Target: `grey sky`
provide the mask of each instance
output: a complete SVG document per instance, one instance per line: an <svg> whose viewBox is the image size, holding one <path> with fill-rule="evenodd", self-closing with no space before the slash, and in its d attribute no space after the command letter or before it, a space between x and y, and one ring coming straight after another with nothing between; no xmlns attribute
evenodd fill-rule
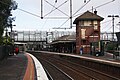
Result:
<svg viewBox="0 0 120 80"><path fill-rule="evenodd" d="M38 17L34 16L19 10L19 9L15 11L13 11L13 15L16 16L16 21L13 23L17 25L16 26L15 25L14 30L48 30L46 31L50 30L54 30L51 28L55 27L59 27L63 28L65 27L69 28L70 27L70 23L69 22L71 21L67 21L67 23L63 25L62 24L68 19L42 19ZM110 26L112 26L111 21L107 22L105 21L112 20L112 18L110 18L106 17L110 14L110 15L115 14L116 14L120 15L120 0L115 0L115 1L100 7L96 9L98 11L98 15L99 15L105 18L104 21L100 22L102 23L101 27L101 31L112 31L112 27ZM55 0L43 0L43 9L44 7L43 12L43 14L44 16L52 10L54 9L53 7L49 5L46 1L47 1L51 4L57 7L58 6L66 1L69 1L67 2L62 6L58 9L60 10L66 14L69 15L67 16L65 15L59 11L57 10L54 11L50 14L45 17L68 17L70 15L69 8L69 6L70 0L57 0L57 3L55 3ZM30 12L39 16L41 16L41 9L40 4L41 0L16 0L16 1L18 4L18 8L22 9L26 11ZM92 5L93 7L93 8L100 5L110 1L113 1L111 0L90 0L90 2L83 8L78 12L77 13L76 15L78 15L88 10L92 9ZM84 1L84 0L72 0L73 10L73 14L80 8L85 4ZM119 29L117 25L116 27L116 25L119 21L119 18L116 18L115 20L115 30L118 31ZM70 30L75 31L75 27L71 29L67 29ZM75 18L79 16L75 16L74 18L73 16L73 22ZM73 26L75 26L74 24ZM87 1L89 0L86 0Z"/></svg>

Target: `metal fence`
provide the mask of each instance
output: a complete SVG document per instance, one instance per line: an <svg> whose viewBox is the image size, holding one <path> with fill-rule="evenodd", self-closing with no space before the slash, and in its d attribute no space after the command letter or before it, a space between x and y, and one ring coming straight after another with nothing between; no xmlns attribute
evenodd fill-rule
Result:
<svg viewBox="0 0 120 80"><path fill-rule="evenodd" d="M14 40L17 41L46 41L46 39L49 43L50 42L57 39L62 36L67 35L76 35L76 32L74 31L53 31L49 32L45 31L17 31L15 36L14 34ZM112 42L112 33L108 32L103 32L99 35L101 36L100 39L103 40L111 40ZM114 33L115 37L114 39L115 39L116 42L117 40L117 38L115 34Z"/></svg>

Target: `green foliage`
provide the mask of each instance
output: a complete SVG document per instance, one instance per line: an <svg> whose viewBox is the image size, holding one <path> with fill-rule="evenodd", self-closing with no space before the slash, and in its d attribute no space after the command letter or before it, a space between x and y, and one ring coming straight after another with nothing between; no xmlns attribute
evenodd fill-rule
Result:
<svg viewBox="0 0 120 80"><path fill-rule="evenodd" d="M114 50L114 48L113 44L108 44L107 46L107 50Z"/></svg>
<svg viewBox="0 0 120 80"><path fill-rule="evenodd" d="M17 7L17 5L15 1L11 0L0 0L0 43L1 45L3 41L3 37L2 36L5 28L9 27L8 22L10 20L8 20L11 15L11 10L15 10Z"/></svg>
<svg viewBox="0 0 120 80"><path fill-rule="evenodd" d="M106 46L108 51L111 50L116 50L117 46L117 43L113 42L111 42L106 45L108 46Z"/></svg>
<svg viewBox="0 0 120 80"><path fill-rule="evenodd" d="M3 37L3 44L5 44L9 45L13 44L11 41L10 37L5 37L7 36Z"/></svg>

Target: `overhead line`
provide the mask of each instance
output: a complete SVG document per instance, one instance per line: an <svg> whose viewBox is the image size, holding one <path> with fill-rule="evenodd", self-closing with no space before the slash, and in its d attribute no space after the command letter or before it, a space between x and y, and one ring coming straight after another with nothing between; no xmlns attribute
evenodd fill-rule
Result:
<svg viewBox="0 0 120 80"><path fill-rule="evenodd" d="M109 20L104 22L100 23L103 24L104 24L109 22L113 20Z"/></svg>
<svg viewBox="0 0 120 80"><path fill-rule="evenodd" d="M43 19L68 19L70 17L46 17Z"/></svg>
<svg viewBox="0 0 120 80"><path fill-rule="evenodd" d="M69 17L69 15L68 15L59 9L57 8L53 5L47 1L45 0L48 4L52 6L65 15Z"/></svg>
<svg viewBox="0 0 120 80"><path fill-rule="evenodd" d="M41 18L41 16L34 14L25 10L18 8L18 10L19 10L32 15L37 17Z"/></svg>
<svg viewBox="0 0 120 80"><path fill-rule="evenodd" d="M68 0L66 1L54 9L52 10L44 16L44 17L48 15L60 7L64 4L68 2Z"/></svg>
<svg viewBox="0 0 120 80"><path fill-rule="evenodd" d="M41 16L35 14L25 10L19 8L17 8L19 10L24 12L27 13L36 17L41 18ZM102 4L92 9L95 9L110 3L116 0L113 0L105 3L107 3ZM58 17L56 18L56 17L49 17L45 19L49 19L52 18L52 19L65 19L65 17L60 17L59 18ZM58 8L60 7L56 8L54 5L50 4L52 6L64 14L68 16L67 14L60 10ZM6 2L0 1L2 3L6 5L9 5L7 3L5 3ZM63 26L69 19L67 19L61 26ZM77 13L78 11L76 11ZM84 7L85 5L83 6ZM68 0L67 0L68 1ZM90 1L90 0L89 1ZM49 3L49 2L48 3ZM81 8L80 8L81 9ZM91 10L91 9L90 9ZM76 14L76 13L75 13ZM76 15L77 16L77 15ZM67 17L66 18L67 18Z"/></svg>
<svg viewBox="0 0 120 80"><path fill-rule="evenodd" d="M54 27L53 29L63 29L63 28L61 28L69 19L68 19L64 23L62 23L62 25L60 27ZM64 29L65 29L65 28Z"/></svg>
<svg viewBox="0 0 120 80"><path fill-rule="evenodd" d="M72 29L70 28L66 28L68 27L64 28L59 27L55 27L52 29Z"/></svg>
<svg viewBox="0 0 120 80"><path fill-rule="evenodd" d="M100 7L110 3L116 0L112 0L112 1L107 2L98 6L92 9L96 9ZM90 10L92 10L91 8Z"/></svg>
<svg viewBox="0 0 120 80"><path fill-rule="evenodd" d="M42 18L40 16L27 11L19 8L16 8L19 10L32 15L37 17ZM8 4L2 1L0 1L2 4L8 5Z"/></svg>
<svg viewBox="0 0 120 80"><path fill-rule="evenodd" d="M112 27L111 25L111 27L106 30L109 31Z"/></svg>
<svg viewBox="0 0 120 80"><path fill-rule="evenodd" d="M69 19L67 19L60 27L64 25Z"/></svg>
<svg viewBox="0 0 120 80"><path fill-rule="evenodd" d="M17 9L19 10L32 15L36 17L41 18L41 16L35 14L25 10L18 8ZM107 2L98 6L92 9L95 9L105 5L114 1L116 0L112 0L112 1ZM2 1L0 1L2 3L6 5L8 5L8 4ZM75 15L74 17L78 16L79 15ZM57 8L54 6L53 6L53 7ZM92 10L91 8L90 10ZM68 16L68 15L67 14L67 16Z"/></svg>
<svg viewBox="0 0 120 80"><path fill-rule="evenodd" d="M109 22L106 26L102 27L102 30L107 28L110 24Z"/></svg>
<svg viewBox="0 0 120 80"><path fill-rule="evenodd" d="M89 9L89 11L95 9L96 9L100 7L110 3L116 1L114 0L107 2L98 6L94 7L93 9ZM75 17L81 15L79 14L78 14L73 17Z"/></svg>
<svg viewBox="0 0 120 80"><path fill-rule="evenodd" d="M46 19L44 23L42 29L44 27L48 19ZM58 1L56 0L54 4L55 7L56 2ZM54 7L53 6L51 10L52 11ZM44 17L43 16L43 18L44 18Z"/></svg>
<svg viewBox="0 0 120 80"><path fill-rule="evenodd" d="M86 3L76 11L73 15L73 16L83 8L92 0L88 0L90 1L86 1L88 2Z"/></svg>

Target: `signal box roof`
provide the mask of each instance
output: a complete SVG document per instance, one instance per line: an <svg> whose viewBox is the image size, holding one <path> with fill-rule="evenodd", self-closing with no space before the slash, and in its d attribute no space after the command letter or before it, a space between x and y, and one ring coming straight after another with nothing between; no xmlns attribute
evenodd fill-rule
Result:
<svg viewBox="0 0 120 80"><path fill-rule="evenodd" d="M99 14L98 16L96 11L96 14L88 11L87 11L81 15L74 20L73 24L77 24L79 22L77 21L82 21L95 20L101 21L105 18L99 16Z"/></svg>

